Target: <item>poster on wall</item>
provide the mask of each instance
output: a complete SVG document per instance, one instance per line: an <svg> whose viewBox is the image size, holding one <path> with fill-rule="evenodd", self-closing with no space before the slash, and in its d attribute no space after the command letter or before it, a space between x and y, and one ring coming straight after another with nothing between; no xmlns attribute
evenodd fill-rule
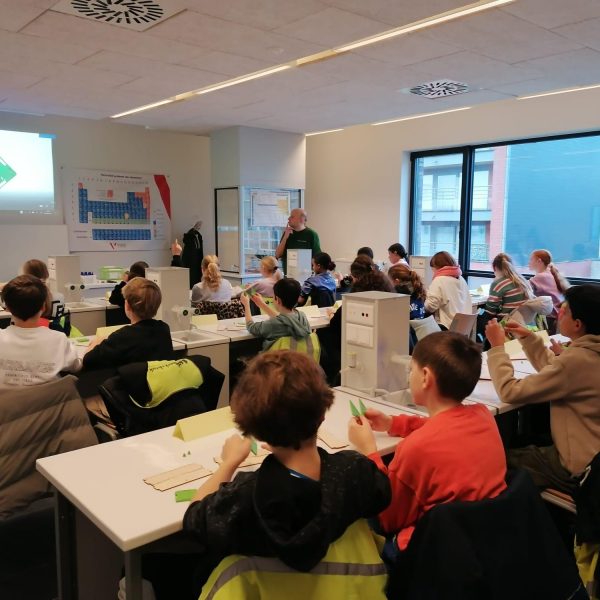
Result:
<svg viewBox="0 0 600 600"><path fill-rule="evenodd" d="M171 213L169 184L166 176L98 170L62 168L62 179L65 222L68 228L70 251L159 250L169 248L171 235Z"/></svg>
<svg viewBox="0 0 600 600"><path fill-rule="evenodd" d="M290 192L285 190L276 191L260 189L251 189L250 192L252 216L251 222L252 226L284 227L287 225L290 208Z"/></svg>

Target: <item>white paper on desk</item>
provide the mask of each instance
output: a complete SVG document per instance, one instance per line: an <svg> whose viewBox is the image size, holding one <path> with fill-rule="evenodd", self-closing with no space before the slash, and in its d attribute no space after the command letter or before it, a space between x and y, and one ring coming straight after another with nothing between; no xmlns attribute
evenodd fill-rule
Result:
<svg viewBox="0 0 600 600"><path fill-rule="evenodd" d="M152 476L144 478L144 482L150 485L159 491L164 491L192 481L206 477L213 473L199 464L190 464Z"/></svg>
<svg viewBox="0 0 600 600"><path fill-rule="evenodd" d="M349 446L349 443L338 439L332 433L327 430L321 427L318 431L318 438L324 443L331 449L335 450L344 448Z"/></svg>

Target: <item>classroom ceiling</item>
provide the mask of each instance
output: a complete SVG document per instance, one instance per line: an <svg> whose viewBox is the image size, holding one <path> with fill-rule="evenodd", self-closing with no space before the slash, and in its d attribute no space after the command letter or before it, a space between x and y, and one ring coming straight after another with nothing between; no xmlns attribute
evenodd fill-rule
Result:
<svg viewBox="0 0 600 600"><path fill-rule="evenodd" d="M322 51L464 5L473 0L174 0L179 12L141 32L58 12L60 3L55 0L0 0L0 111L103 119L133 108ZM600 84L600 0L517 0L511 4L352 51L344 55L119 119L123 122L160 129L200 134L237 125L306 133L451 109L568 87ZM469 84L470 92L433 100L406 93L407 88L442 78Z"/></svg>

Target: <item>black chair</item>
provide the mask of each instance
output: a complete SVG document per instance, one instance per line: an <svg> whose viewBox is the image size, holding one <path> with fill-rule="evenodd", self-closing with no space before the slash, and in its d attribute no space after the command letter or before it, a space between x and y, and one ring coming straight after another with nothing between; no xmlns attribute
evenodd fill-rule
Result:
<svg viewBox="0 0 600 600"><path fill-rule="evenodd" d="M333 305L336 301L336 297L335 293L328 290L324 288L313 288L310 294L311 304L320 307L329 307Z"/></svg>
<svg viewBox="0 0 600 600"><path fill-rule="evenodd" d="M528 473L521 470L509 474L507 490L495 498L474 502L452 502L435 506L418 522L408 547L400 556L397 566L390 575L388 598L412 600L432 600L442 598L446 600L529 600L540 598L547 600L564 600L587 597L579 576L573 556L566 549Z"/></svg>
<svg viewBox="0 0 600 600"><path fill-rule="evenodd" d="M215 409L225 377L222 373L211 366L210 358L198 355L188 357L200 370L204 381L199 388L183 390L172 395L157 406L152 408L140 407L131 400L131 390L129 384L128 370L146 363L136 363L119 368L117 376L112 377L99 386L98 390L103 399L112 421L120 437L126 437L139 434L174 425L178 420Z"/></svg>

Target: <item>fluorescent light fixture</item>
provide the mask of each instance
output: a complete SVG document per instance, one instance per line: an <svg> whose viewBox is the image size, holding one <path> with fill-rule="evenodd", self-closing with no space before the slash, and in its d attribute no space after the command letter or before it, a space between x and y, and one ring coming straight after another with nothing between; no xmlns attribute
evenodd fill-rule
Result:
<svg viewBox="0 0 600 600"><path fill-rule="evenodd" d="M461 111L468 110L472 107L460 107L462 108L451 109L443 111L415 115L396 119L373 123L371 125L376 126L388 124L405 121L446 114Z"/></svg>
<svg viewBox="0 0 600 600"><path fill-rule="evenodd" d="M492 1L481 0L481 1L455 9L396 28L387 31L376 35L361 39L346 45L335 48L335 52L345 52L376 43L398 36L416 31L469 15L504 5L516 1L514 0L490 0Z"/></svg>
<svg viewBox="0 0 600 600"><path fill-rule="evenodd" d="M343 131L343 128L339 128L337 129L333 129L315 132L307 133L305 135L306 137L324 134L335 132Z"/></svg>
<svg viewBox="0 0 600 600"><path fill-rule="evenodd" d="M135 113L140 112L154 108L171 103L177 100L173 98L169 98L164 100L153 103L139 107L111 116L110 118L115 119L130 115Z"/></svg>
<svg viewBox="0 0 600 600"><path fill-rule="evenodd" d="M525 100L529 99L562 94L567 93L577 92L587 90L600 88L600 84L595 84L595 85L572 87L574 88L567 88L559 90L548 92L518 97L517 100Z"/></svg>
<svg viewBox="0 0 600 600"><path fill-rule="evenodd" d="M248 75L232 79L185 94L201 95L236 85L249 81L257 79L289 69L293 65L287 64L252 73Z"/></svg>

